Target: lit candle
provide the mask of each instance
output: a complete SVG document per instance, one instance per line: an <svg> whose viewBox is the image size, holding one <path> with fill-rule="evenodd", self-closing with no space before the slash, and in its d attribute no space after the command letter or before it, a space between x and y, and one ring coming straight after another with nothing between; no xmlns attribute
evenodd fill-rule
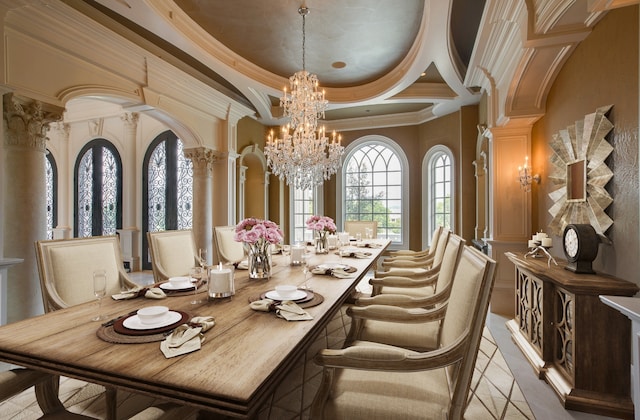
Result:
<svg viewBox="0 0 640 420"><path fill-rule="evenodd" d="M337 242L337 237L335 234L331 234L327 236L327 241L329 249L333 249L336 248Z"/></svg>
<svg viewBox="0 0 640 420"><path fill-rule="evenodd" d="M234 292L233 277L233 273L231 269L226 267L223 268L221 263L216 267L212 268L209 273L209 284L208 289L209 297L215 298L231 296Z"/></svg>
<svg viewBox="0 0 640 420"><path fill-rule="evenodd" d="M302 263L302 259L304 251L305 251L305 247L300 245L294 245L296 246L291 246L291 265L299 265Z"/></svg>

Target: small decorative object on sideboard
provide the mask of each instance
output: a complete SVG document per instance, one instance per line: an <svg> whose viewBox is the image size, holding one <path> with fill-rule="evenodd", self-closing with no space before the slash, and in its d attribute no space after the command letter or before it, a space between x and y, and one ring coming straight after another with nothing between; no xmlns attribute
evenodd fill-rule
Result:
<svg viewBox="0 0 640 420"><path fill-rule="evenodd" d="M538 232L532 236L532 239L528 241L529 252L524 255L525 259L529 256L536 258L541 258L546 256L548 259L548 267L550 267L552 261L555 265L559 265L547 250L552 247L552 238L548 237L547 233L542 232Z"/></svg>
<svg viewBox="0 0 640 420"><path fill-rule="evenodd" d="M563 234L563 249L568 262L566 269L576 273L586 273L593 274L592 263L596 257L598 252L599 238L594 228L589 224L568 224L565 228Z"/></svg>

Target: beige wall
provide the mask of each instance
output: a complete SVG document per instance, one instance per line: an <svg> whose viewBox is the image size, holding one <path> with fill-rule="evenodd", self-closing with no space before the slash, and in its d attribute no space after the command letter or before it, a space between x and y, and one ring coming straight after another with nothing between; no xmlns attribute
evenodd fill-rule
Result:
<svg viewBox="0 0 640 420"><path fill-rule="evenodd" d="M542 174L542 183L533 196L533 226L546 226L551 220L548 210L552 203L547 194L551 191L550 184L546 179L548 171L548 159L553 154L547 143L554 133L593 112L599 107L614 104L609 117L615 127L607 138L615 149L606 162L615 175L607 187L615 202L606 210L615 223L606 233L613 245L601 244L594 268L627 280L638 283L639 260L638 179L638 6L632 6L611 11L596 26L587 39L580 44L560 71L548 95L545 116L534 125L532 140L533 151L532 160ZM564 258L561 245L553 248L553 253ZM559 238L555 238L555 243L560 245Z"/></svg>

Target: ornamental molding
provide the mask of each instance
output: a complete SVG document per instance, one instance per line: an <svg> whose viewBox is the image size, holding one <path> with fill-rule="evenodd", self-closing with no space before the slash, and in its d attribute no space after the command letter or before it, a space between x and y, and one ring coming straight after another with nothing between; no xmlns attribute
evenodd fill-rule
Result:
<svg viewBox="0 0 640 420"><path fill-rule="evenodd" d="M4 117L7 129L5 130L4 143L6 147L14 147L28 149L34 149L44 153L46 150L47 133L50 123L62 120L63 109L58 107L43 104L42 102L16 96L12 95L5 95L3 100L4 104Z"/></svg>

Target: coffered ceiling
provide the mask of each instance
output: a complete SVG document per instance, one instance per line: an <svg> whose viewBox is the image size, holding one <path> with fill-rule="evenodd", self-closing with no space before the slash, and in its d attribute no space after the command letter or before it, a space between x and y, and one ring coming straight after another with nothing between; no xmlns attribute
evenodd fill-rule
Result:
<svg viewBox="0 0 640 420"><path fill-rule="evenodd" d="M463 85L485 2L479 0L305 0L310 11L305 22L305 69L316 74L330 104L326 117L327 123L347 127L349 122L375 119L392 117L410 123L419 123L457 110L460 106L478 102L477 90ZM184 67L203 80L254 109L256 119L266 124L277 124L281 113L279 98L289 76L302 68L302 16L297 12L303 0L89 0L82 2L67 0L67 3L136 42L150 44L160 54Z"/></svg>

